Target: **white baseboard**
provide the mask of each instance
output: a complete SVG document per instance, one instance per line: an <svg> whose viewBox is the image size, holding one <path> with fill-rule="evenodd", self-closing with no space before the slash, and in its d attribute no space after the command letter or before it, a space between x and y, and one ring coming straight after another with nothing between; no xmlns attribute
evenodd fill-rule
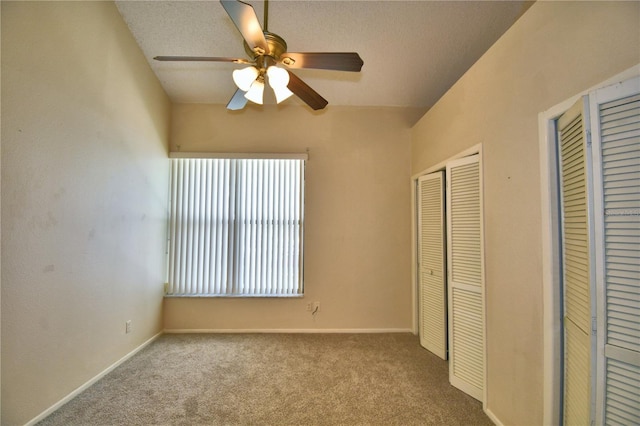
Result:
<svg viewBox="0 0 640 426"><path fill-rule="evenodd" d="M221 334L236 333L240 334L245 333L293 333L322 334L351 333L355 334L376 333L412 333L412 328L383 328L381 329L165 329L163 333L170 334L176 334L217 333Z"/></svg>
<svg viewBox="0 0 640 426"><path fill-rule="evenodd" d="M151 343L164 333L160 332L149 339L104 370L76 389L59 401L25 424L25 426L30 426L34 425L48 416L62 406L71 400L79 394L94 384L99 380Z"/></svg>
<svg viewBox="0 0 640 426"><path fill-rule="evenodd" d="M504 426L504 425L495 415L490 409L487 409L483 411L485 412L485 413L495 425L500 426Z"/></svg>

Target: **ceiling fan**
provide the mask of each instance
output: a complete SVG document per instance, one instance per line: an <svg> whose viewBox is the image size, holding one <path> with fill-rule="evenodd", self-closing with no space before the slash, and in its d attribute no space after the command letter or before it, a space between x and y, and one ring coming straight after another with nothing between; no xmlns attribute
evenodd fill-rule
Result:
<svg viewBox="0 0 640 426"><path fill-rule="evenodd" d="M234 110L243 109L249 100L259 104L263 104L263 96L265 77L275 94L277 104L294 94L315 110L323 109L329 102L288 69L305 68L359 72L364 62L356 52L335 52L297 53L287 52L287 44L283 38L267 31L268 19L268 0L265 0L264 29L262 29L252 6L239 0L219 0L243 37L245 50L250 60L224 57L164 56L153 57L159 61L194 61L227 62L250 65L248 67L233 71L233 79L238 88L227 105L227 109Z"/></svg>

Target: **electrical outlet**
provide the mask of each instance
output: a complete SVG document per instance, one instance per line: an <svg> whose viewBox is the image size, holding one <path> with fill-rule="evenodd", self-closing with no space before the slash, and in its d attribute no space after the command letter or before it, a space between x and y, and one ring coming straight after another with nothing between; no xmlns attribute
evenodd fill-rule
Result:
<svg viewBox="0 0 640 426"><path fill-rule="evenodd" d="M308 304L307 302L306 309L308 312L312 312L313 308L313 305L310 301Z"/></svg>
<svg viewBox="0 0 640 426"><path fill-rule="evenodd" d="M131 333L132 329L132 322L131 320L127 320L125 324L125 332L126 334Z"/></svg>

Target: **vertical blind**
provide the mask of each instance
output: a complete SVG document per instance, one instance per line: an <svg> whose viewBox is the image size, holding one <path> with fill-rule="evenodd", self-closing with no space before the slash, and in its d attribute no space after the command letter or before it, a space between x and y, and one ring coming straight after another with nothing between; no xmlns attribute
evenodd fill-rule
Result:
<svg viewBox="0 0 640 426"><path fill-rule="evenodd" d="M167 294L175 296L293 296L302 294L304 175L304 160L298 159L172 158L171 165L170 211Z"/></svg>

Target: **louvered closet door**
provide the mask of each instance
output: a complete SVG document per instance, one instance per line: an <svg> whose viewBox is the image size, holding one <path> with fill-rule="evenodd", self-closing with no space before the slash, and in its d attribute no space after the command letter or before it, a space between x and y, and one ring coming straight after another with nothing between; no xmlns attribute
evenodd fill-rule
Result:
<svg viewBox="0 0 640 426"><path fill-rule="evenodd" d="M603 357L601 368L602 383L598 383L598 423L609 424L640 424L640 77L621 84L598 91L591 96L591 112L593 127L595 214L598 256L598 294L602 300L599 311L603 312L598 344L599 352Z"/></svg>
<svg viewBox="0 0 640 426"><path fill-rule="evenodd" d="M444 192L444 172L438 172L418 178L418 213L419 293L420 339L421 345L443 359L447 359L446 314L445 252Z"/></svg>
<svg viewBox="0 0 640 426"><path fill-rule="evenodd" d="M482 207L480 166L478 154L457 160L447 164L446 172L447 190L447 215L448 281L450 381L452 385L462 390L478 400L483 400L485 371L484 298L482 223L481 215Z"/></svg>
<svg viewBox="0 0 640 426"><path fill-rule="evenodd" d="M591 406L593 381L592 355L592 266L590 245L591 239L590 226L587 169L587 142L586 131L588 127L583 113L586 100L582 99L558 119L558 129L562 222L561 222L564 305L564 425L589 425L593 415Z"/></svg>

